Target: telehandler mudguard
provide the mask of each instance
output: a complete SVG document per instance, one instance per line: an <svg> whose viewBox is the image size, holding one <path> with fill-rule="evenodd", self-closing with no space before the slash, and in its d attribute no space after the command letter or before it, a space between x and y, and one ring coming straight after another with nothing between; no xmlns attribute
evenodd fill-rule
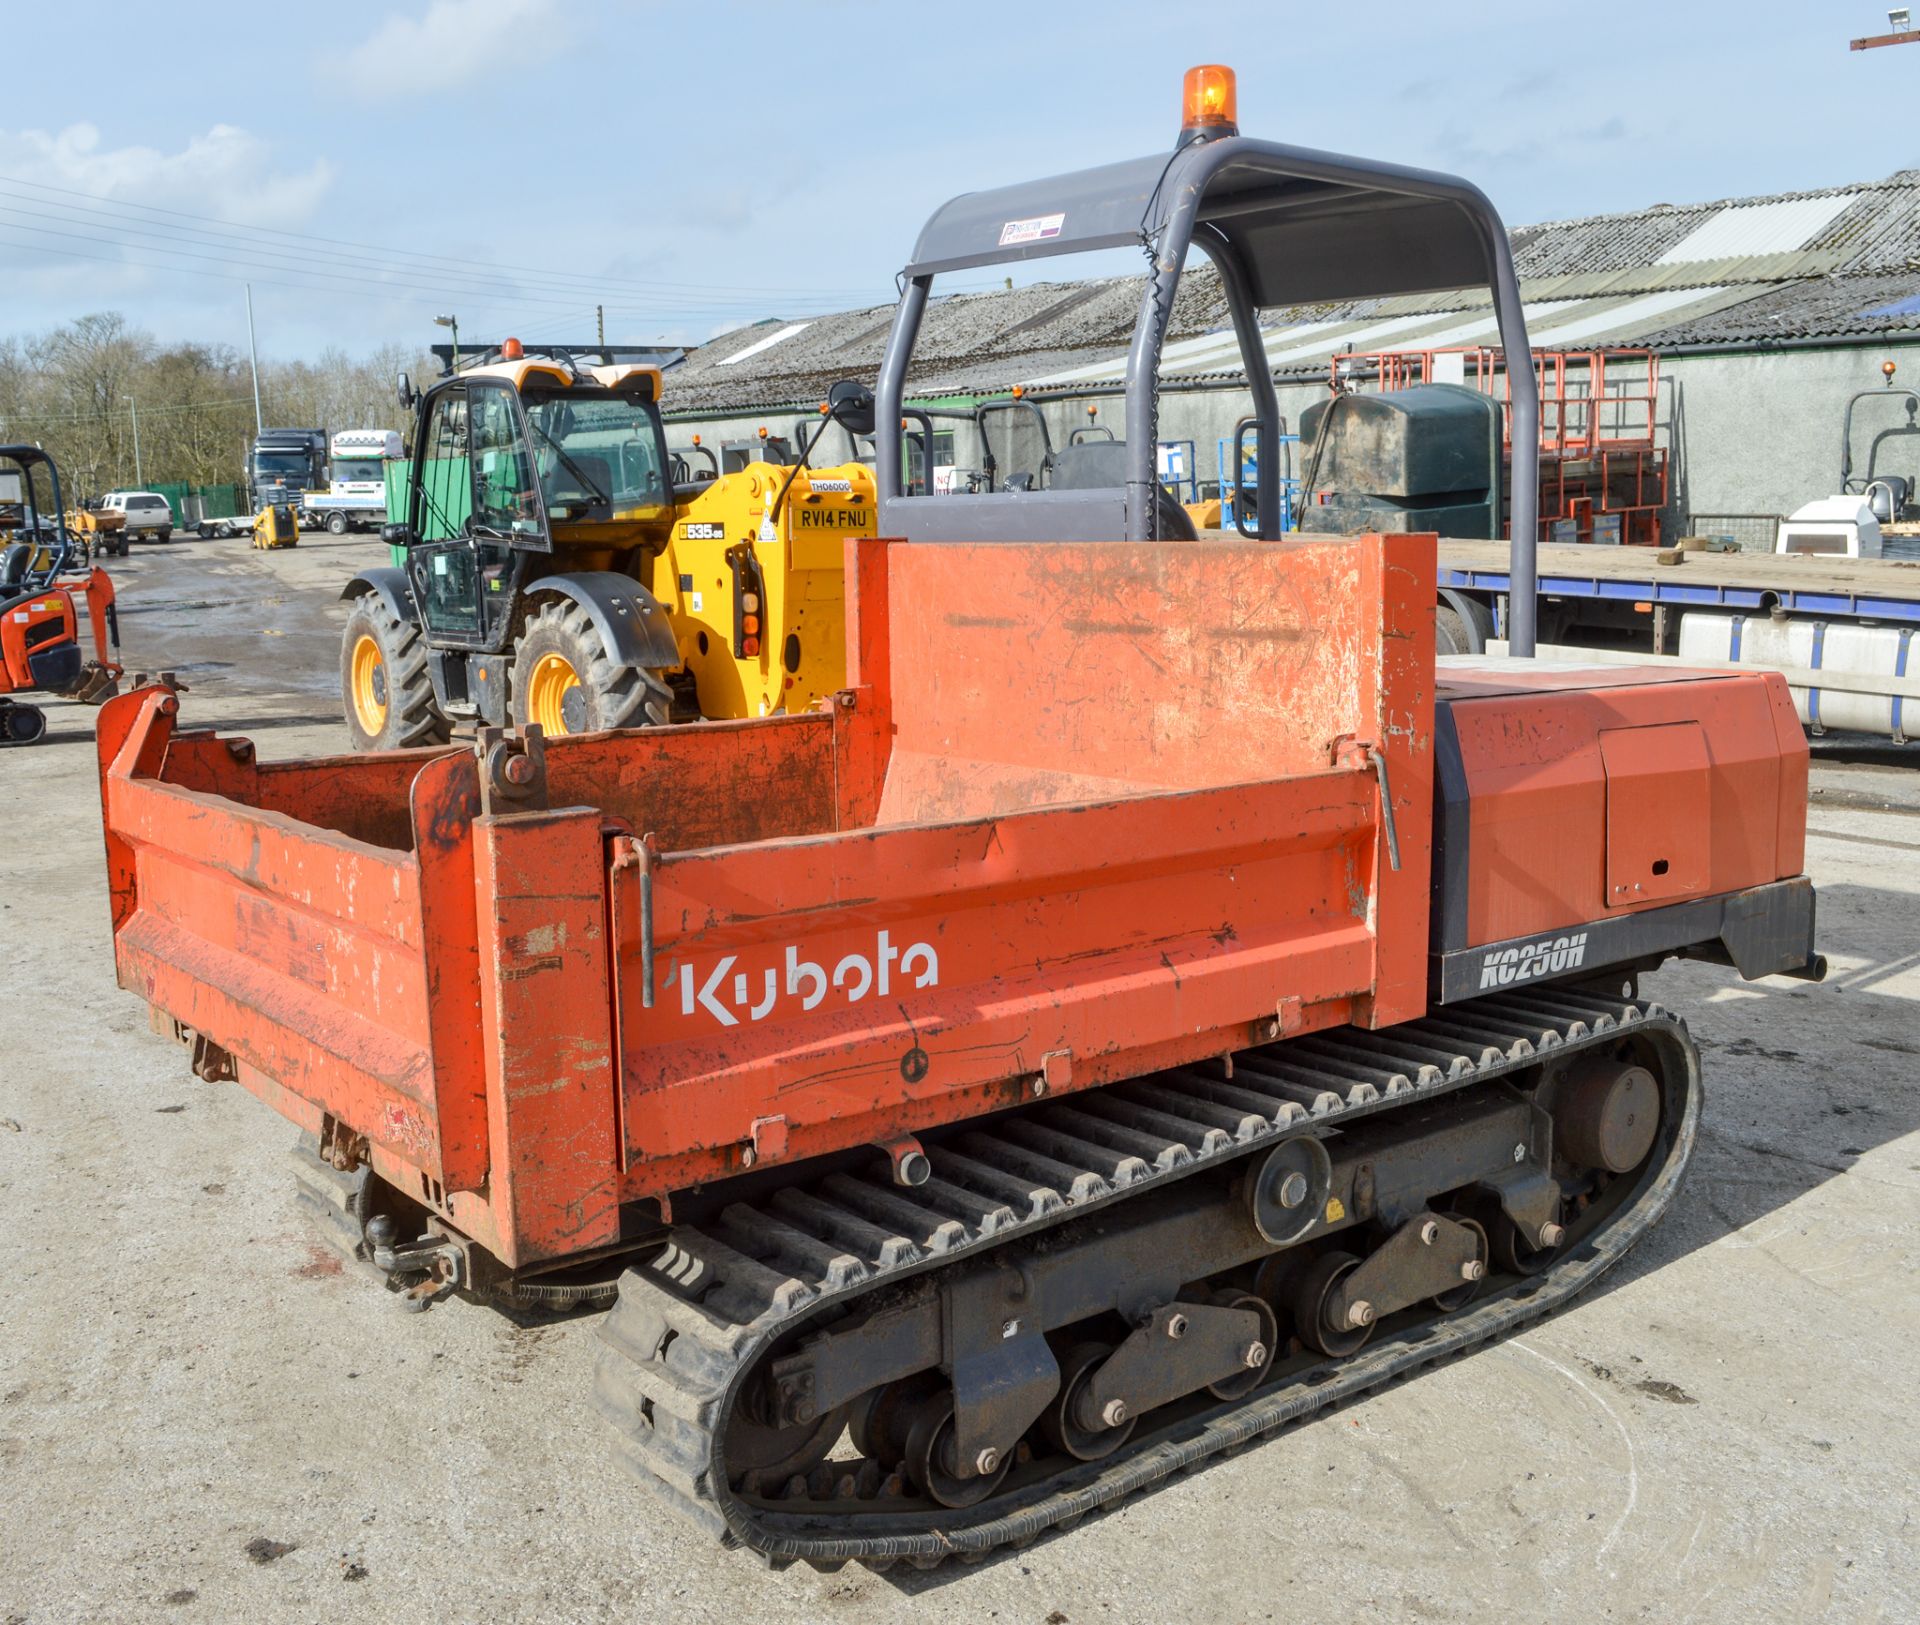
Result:
<svg viewBox="0 0 1920 1625"><path fill-rule="evenodd" d="M650 670L672 669L681 665L681 656L666 610L649 590L633 577L610 571L547 576L532 583L526 591L531 602L546 596L562 596L577 602L589 613L610 657L616 664Z"/></svg>

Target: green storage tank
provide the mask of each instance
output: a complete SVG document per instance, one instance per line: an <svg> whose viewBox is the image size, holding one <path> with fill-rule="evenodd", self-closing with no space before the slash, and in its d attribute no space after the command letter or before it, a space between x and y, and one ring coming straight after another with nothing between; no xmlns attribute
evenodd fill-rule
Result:
<svg viewBox="0 0 1920 1625"><path fill-rule="evenodd" d="M1310 406L1301 416L1302 454L1321 502L1309 494L1298 521L1302 532L1329 534L1434 532L1447 537L1495 538L1501 535L1502 407L1496 399L1458 384L1428 384L1393 393L1333 395Z"/></svg>

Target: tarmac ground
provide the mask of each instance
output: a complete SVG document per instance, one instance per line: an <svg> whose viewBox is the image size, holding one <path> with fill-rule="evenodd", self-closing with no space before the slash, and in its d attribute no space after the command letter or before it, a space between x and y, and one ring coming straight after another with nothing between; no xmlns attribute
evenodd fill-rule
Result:
<svg viewBox="0 0 1920 1625"><path fill-rule="evenodd" d="M1019 1553L937 1572L771 1572L680 1525L615 1468L588 1403L592 1320L528 1327L462 1302L410 1316L338 1260L294 1204L287 1123L237 1086L202 1084L113 977L89 710L55 700L46 744L0 753L0 969L8 1007L0 1069L0 1625L91 1620L410 1621L1008 1621L1028 1625L1184 1619L1909 1620L1920 1616L1920 1416L1910 1375L1920 1319L1920 775L1895 752L1819 748L1808 853L1831 976L1818 986L1689 964L1662 970L1642 990L1687 1015L1706 1057L1707 1117L1691 1174L1666 1221L1587 1298L1517 1337L1246 1451ZM251 736L266 759L344 749L337 683L340 584L382 544L315 534L285 553L188 538L113 561L129 667L180 673L185 721Z"/></svg>

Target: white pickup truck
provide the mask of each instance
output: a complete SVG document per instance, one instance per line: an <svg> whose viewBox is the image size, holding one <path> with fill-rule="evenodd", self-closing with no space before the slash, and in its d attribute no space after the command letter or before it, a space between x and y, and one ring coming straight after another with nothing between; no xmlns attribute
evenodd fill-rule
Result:
<svg viewBox="0 0 1920 1625"><path fill-rule="evenodd" d="M167 499L158 493L139 491L115 491L107 494L98 505L102 508L123 513L125 521L122 536L129 541L135 537L169 542L174 529L175 518Z"/></svg>
<svg viewBox="0 0 1920 1625"><path fill-rule="evenodd" d="M345 430L332 434L329 445L328 486L323 490L307 490L301 498L301 523L304 528L322 527L337 537L358 529L378 529L387 519L385 464L404 455L401 436L391 430Z"/></svg>

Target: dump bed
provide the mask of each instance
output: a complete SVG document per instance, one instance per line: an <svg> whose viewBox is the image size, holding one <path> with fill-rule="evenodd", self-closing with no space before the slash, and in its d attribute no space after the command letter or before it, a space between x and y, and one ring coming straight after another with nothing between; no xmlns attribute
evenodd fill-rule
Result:
<svg viewBox="0 0 1920 1625"><path fill-rule="evenodd" d="M517 801L470 748L259 764L248 741L178 729L178 696L151 687L111 702L99 726L118 976L195 1046L201 1072L238 1081L427 1204L512 1267L618 1243L636 1208L744 1168L890 1140L981 1113L1333 1024L1388 1025L1424 1008L1432 758L1432 538L1398 536L1277 544L847 544L849 671L846 690L804 715L556 739ZM1391 853L1382 790L1397 816Z"/></svg>

